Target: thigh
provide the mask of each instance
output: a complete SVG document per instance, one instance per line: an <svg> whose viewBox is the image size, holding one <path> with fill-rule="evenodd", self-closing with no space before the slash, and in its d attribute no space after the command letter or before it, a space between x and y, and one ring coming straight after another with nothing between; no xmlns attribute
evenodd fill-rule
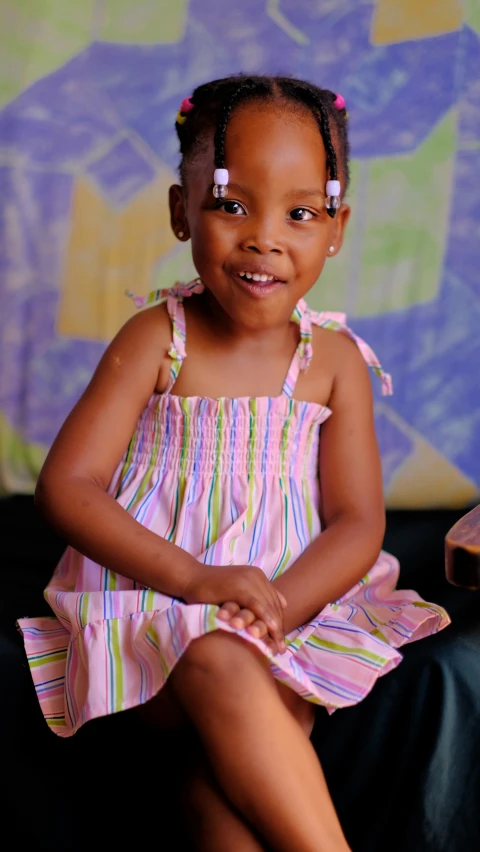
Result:
<svg viewBox="0 0 480 852"><path fill-rule="evenodd" d="M136 707L134 711L140 719L150 727L170 733L190 733L192 729L189 719L177 700L168 681L158 694L141 706Z"/></svg>
<svg viewBox="0 0 480 852"><path fill-rule="evenodd" d="M309 738L313 728L315 716L315 709L313 704L303 698L293 690L281 682L276 681L277 690L282 701L287 708L300 725Z"/></svg>

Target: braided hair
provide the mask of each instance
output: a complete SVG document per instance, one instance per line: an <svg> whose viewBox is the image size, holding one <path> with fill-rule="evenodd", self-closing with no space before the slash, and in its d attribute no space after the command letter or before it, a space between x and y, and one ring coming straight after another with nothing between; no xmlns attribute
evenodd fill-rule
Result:
<svg viewBox="0 0 480 852"><path fill-rule="evenodd" d="M190 99L194 107L185 119L177 120L176 129L179 138L181 155L180 172L182 183L186 184L188 166L205 149L209 134L214 127L214 168L225 168L225 141L228 122L233 110L239 105L253 100L266 101L272 103L286 101L309 110L317 122L326 152L327 177L337 181L339 170L343 176L343 190L347 189L349 176L348 165L349 148L346 123L346 109L337 109L334 103L337 96L329 90L320 88L308 82L289 77L279 77L240 75L216 80L196 88Z"/></svg>

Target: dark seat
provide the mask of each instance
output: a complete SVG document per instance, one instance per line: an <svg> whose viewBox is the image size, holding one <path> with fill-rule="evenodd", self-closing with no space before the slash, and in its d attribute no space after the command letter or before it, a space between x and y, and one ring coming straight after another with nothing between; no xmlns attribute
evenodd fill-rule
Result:
<svg viewBox="0 0 480 852"><path fill-rule="evenodd" d="M353 852L473 852L480 847L480 619L479 594L449 585L445 579L443 539L461 512L389 512L385 547L401 559L401 587L415 587L423 597L446 606L454 623L439 635L405 647L403 664L380 680L362 704L330 716L320 709L312 737ZM143 847L170 848L168 836L175 837L174 849L187 850L178 833L182 824L175 797L178 744L171 743L172 757L155 764L156 740L148 731L137 728L128 712L91 723L72 738L64 741L47 730L38 706L15 623L17 616L49 613L41 595L64 544L38 519L30 497L13 497L0 501L0 532L4 550L0 620L0 705L2 765L0 771L5 834L49 852L76 852L87 845L92 849L126 848L130 840L138 845L139 824Z"/></svg>

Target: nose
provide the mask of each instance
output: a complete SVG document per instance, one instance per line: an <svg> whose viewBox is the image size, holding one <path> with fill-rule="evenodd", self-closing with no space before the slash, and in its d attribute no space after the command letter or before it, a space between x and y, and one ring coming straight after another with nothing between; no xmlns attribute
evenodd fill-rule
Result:
<svg viewBox="0 0 480 852"><path fill-rule="evenodd" d="M283 249L278 234L278 230L272 222L260 218L249 221L249 228L241 242L241 247L243 250L258 254L279 253L283 253Z"/></svg>

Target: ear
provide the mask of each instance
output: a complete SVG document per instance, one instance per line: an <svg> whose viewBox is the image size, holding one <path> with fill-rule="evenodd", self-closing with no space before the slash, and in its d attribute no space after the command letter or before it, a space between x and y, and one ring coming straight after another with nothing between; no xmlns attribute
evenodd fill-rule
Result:
<svg viewBox="0 0 480 852"><path fill-rule="evenodd" d="M342 248L344 232L350 216L351 210L350 205L342 203L341 207L337 211L332 223L332 228L329 246L333 247L333 251L328 250L328 256L331 257L335 256Z"/></svg>
<svg viewBox="0 0 480 852"><path fill-rule="evenodd" d="M184 241L189 240L189 235L188 224L186 216L185 205L184 190L182 186L178 185L172 185L169 190L169 202L171 226L175 235L179 240Z"/></svg>

